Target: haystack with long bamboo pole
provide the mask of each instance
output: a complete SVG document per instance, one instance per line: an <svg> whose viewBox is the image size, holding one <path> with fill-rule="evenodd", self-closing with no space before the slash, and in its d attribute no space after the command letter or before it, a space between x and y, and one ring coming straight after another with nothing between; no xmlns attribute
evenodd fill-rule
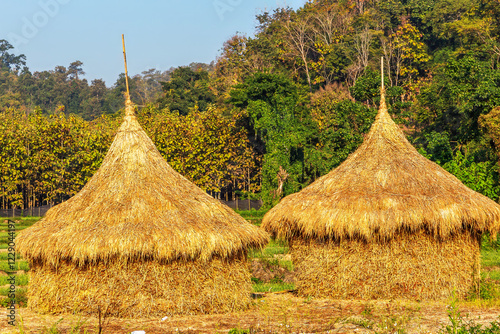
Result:
<svg viewBox="0 0 500 334"><path fill-rule="evenodd" d="M382 89L380 108L375 121L362 145L338 167L299 192L286 197L264 216L262 227L277 237L288 240L296 271L296 286L300 294L320 297L369 299L388 298L402 298L422 300L446 299L454 292L459 297L464 297L476 284L479 276L480 238L482 233L488 232L495 236L500 227L500 206L488 198L466 187L455 177L417 152L388 114Z"/></svg>
<svg viewBox="0 0 500 334"><path fill-rule="evenodd" d="M103 314L120 317L164 316L174 314L220 313L244 309L250 302L251 282L246 257L248 248L264 246L268 240L267 233L249 223L228 207L221 204L171 168L138 123L132 102L127 97L125 117L101 166L79 193L48 211L45 217L31 227L22 231L16 239L16 247L30 263L28 298L28 307L42 313L58 313Z"/></svg>

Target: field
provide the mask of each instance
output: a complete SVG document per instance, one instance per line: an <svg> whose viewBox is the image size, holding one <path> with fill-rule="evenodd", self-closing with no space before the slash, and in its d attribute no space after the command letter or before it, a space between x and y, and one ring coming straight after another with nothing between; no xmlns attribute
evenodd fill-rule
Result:
<svg viewBox="0 0 500 334"><path fill-rule="evenodd" d="M81 317L77 315L51 316L41 316L26 309L26 288L28 284L28 264L17 256L16 263L16 294L20 306L16 305L17 326L7 324L6 308L0 316L0 333L98 333L101 327L103 333L126 333L142 330L148 333L312 333L320 332L343 333L500 333L500 242L491 242L485 237L482 247L482 281L480 293L466 301L451 300L447 303L417 302L398 300L362 301L345 301L296 297L294 293L293 264L288 254L288 247L285 242L272 240L265 249L251 252L249 257L252 273L254 301L250 309L244 312L223 315L179 316L161 319L101 319L101 325L97 317ZM8 241L7 222L3 221L0 226L0 292L2 305L6 307L9 288L7 271ZM260 224L264 211L240 211L241 215L254 224ZM38 218L15 218L17 232L36 222Z"/></svg>

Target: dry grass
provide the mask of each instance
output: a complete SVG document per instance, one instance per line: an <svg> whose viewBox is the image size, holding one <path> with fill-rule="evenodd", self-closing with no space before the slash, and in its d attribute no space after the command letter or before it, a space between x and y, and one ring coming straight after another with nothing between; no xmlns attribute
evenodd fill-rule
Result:
<svg viewBox="0 0 500 334"><path fill-rule="evenodd" d="M429 300L447 300L454 292L458 298L464 298L479 283L479 239L469 234L461 234L441 242L424 233L402 235L388 242L367 242L360 240L345 240L337 242L325 242L294 240L290 250L296 270L296 287L299 295L340 299L392 299Z"/></svg>
<svg viewBox="0 0 500 334"><path fill-rule="evenodd" d="M67 260L83 265L88 262L104 261L118 257L122 260L154 259L160 261L167 261L179 259L209 261L214 256L229 258L251 247L263 247L268 241L267 233L248 222L228 207L222 204L172 169L160 154L133 115L128 115L119 129L102 165L80 192L67 201L50 209L44 218L31 227L21 232L16 240L17 246L24 258L35 261L44 261L54 265Z"/></svg>
<svg viewBox="0 0 500 334"><path fill-rule="evenodd" d="M441 239L445 239L452 234L460 233L464 230L473 230L479 233L489 231L493 236L500 230L500 206L488 198L466 187L455 177L417 152L388 114L383 95L381 105L376 119L362 145L339 166L298 193L287 196L264 216L262 226L273 235L287 240L295 237L308 238L328 238L337 240L359 238L366 240L387 240L393 238L402 230L413 232L424 230Z"/></svg>
<svg viewBox="0 0 500 334"><path fill-rule="evenodd" d="M226 312L242 309L248 305L251 291L250 275L245 260L248 249L263 247L269 242L267 233L250 223L173 170L160 154L150 139L137 122L131 101L127 100L125 117L101 166L81 191L67 201L50 209L44 218L17 235L16 248L30 264L29 307L43 313L78 312L84 314L106 313L119 317Z"/></svg>
<svg viewBox="0 0 500 334"><path fill-rule="evenodd" d="M215 259L209 262L175 262L168 264L160 264L156 262L113 264L109 265L99 264L77 269L73 264L61 264L56 270L46 266L35 266L29 271L30 283L28 291L28 307L42 314L66 314L97 315L99 310L107 316L137 318L160 317L183 314L200 314L233 312L247 308L250 302L251 285L248 264L242 260L228 261Z"/></svg>
<svg viewBox="0 0 500 334"><path fill-rule="evenodd" d="M262 227L276 237L290 241L291 252L296 270L296 287L301 295L341 298L403 298L428 300L448 298L455 289L459 297L464 297L479 280L479 236L486 231L495 237L500 227L500 205L466 187L455 177L417 152L388 114L383 90L379 112L363 144L338 167L299 192L286 197L263 217Z"/></svg>
<svg viewBox="0 0 500 334"><path fill-rule="evenodd" d="M438 302L412 302L396 300L358 301L300 298L289 294L268 294L262 299L257 300L248 310L234 313L190 316L185 315L172 316L162 321L163 317L123 319L110 318L102 333L129 333L136 330L144 330L148 334L183 333L227 333L232 329L247 330L248 333L406 333L410 334L437 333L445 325L450 324L447 312L447 304ZM47 333L43 328L50 328L64 317L37 314L28 309L19 309L18 319L23 318L24 324L24 333L36 334ZM493 321L499 321L500 308L484 308L459 304L460 311L464 316L469 315L469 319L486 325ZM98 320L94 317L83 317L79 315L66 315L57 325L58 333L70 333L77 323L85 322L84 327L87 333L97 333ZM1 321L0 332L18 334L19 330L8 325L6 321ZM0 317L5 317L5 311L2 311Z"/></svg>

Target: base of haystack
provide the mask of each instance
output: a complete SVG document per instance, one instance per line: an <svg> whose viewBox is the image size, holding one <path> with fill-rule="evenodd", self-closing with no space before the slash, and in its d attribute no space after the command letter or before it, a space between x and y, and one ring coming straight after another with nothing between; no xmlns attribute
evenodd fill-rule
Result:
<svg viewBox="0 0 500 334"><path fill-rule="evenodd" d="M30 280L28 288L28 307L40 313L50 314L71 313L87 315L100 313L108 316L134 318L145 317L161 317L178 314L186 315L231 312L247 308L250 302L251 285L248 265L245 261L237 260L229 261L213 260L207 263L193 262L175 262L168 264L160 264L152 262L121 264L101 264L83 269L78 268L71 264L62 264L57 269L34 265L30 271Z"/></svg>
<svg viewBox="0 0 500 334"><path fill-rule="evenodd" d="M424 233L409 235L401 235L388 242L370 242L347 240L338 242L292 241L290 250L296 271L296 287L300 295L307 296L346 299L393 299L397 298L417 300L446 300L454 294L458 298L463 298L478 284L480 255L479 250L479 237L467 234L452 237L445 241L439 241Z"/></svg>

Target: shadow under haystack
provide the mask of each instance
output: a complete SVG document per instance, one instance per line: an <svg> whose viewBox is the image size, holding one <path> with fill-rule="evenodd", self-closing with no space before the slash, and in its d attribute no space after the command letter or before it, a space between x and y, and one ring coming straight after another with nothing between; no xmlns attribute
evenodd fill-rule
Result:
<svg viewBox="0 0 500 334"><path fill-rule="evenodd" d="M417 152L388 114L383 91L378 115L363 144L338 167L299 192L286 197L264 216L262 227L277 237L288 240L296 271L296 284L299 294L323 297L371 299L386 298L402 298L422 300L443 300L454 294L462 298L478 283L481 233L488 232L495 236L500 228L500 206L488 198L467 188L455 177Z"/></svg>
<svg viewBox="0 0 500 334"><path fill-rule="evenodd" d="M138 123L131 103L128 98L124 120L100 168L78 194L48 211L45 217L33 226L21 232L16 240L18 248L31 265L28 295L28 307L42 313L66 313L95 314L99 312L118 317L138 317L227 312L243 309L250 303L251 283L246 254L248 249L265 245L268 240L267 234L245 220L229 208L221 204L171 168Z"/></svg>

